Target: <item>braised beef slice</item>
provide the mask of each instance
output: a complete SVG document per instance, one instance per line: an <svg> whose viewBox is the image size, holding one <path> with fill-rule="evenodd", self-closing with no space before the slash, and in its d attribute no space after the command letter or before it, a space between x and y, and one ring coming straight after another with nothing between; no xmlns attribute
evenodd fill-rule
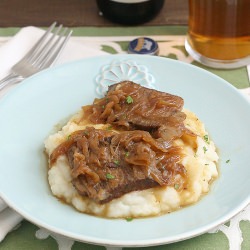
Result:
<svg viewBox="0 0 250 250"><path fill-rule="evenodd" d="M180 148L155 140L148 132L142 131L123 131L119 133L106 130L100 130L90 127L83 130L74 132L67 140L55 149L50 158L51 166L55 162L60 155L66 155L71 168L72 182L77 190L82 196L86 196L98 203L102 204L110 201L132 191L138 190L142 190L154 187L178 184L181 189L185 182L185 168L179 163L182 156L180 152Z"/></svg>
<svg viewBox="0 0 250 250"><path fill-rule="evenodd" d="M181 137L183 133L187 131L183 123L186 117L185 113L181 112L184 102L181 97L151 89L149 89L130 81L123 81L110 87L105 97L100 99L96 99L93 104L84 108L89 120L94 123L108 123L129 130L145 130L151 133L154 138L161 138L169 141Z"/></svg>
<svg viewBox="0 0 250 250"><path fill-rule="evenodd" d="M79 194L86 196L95 201L102 204L110 201L132 191L146 189L159 186L174 186L176 183L179 188L183 188L185 183L185 168L179 163L182 157L180 148L172 146L173 139L179 138L185 133L192 135L194 134L186 129L183 122L186 118L185 114L181 111L183 107L183 99L180 97L150 89L141 86L130 81L124 81L110 87L105 97L100 99L96 99L92 105L83 107L85 116L82 118L96 124L112 124L119 133L113 131L90 128L83 130L74 132L67 140L55 149L50 158L51 167L60 155L66 155L68 159L71 170L72 182Z"/></svg>

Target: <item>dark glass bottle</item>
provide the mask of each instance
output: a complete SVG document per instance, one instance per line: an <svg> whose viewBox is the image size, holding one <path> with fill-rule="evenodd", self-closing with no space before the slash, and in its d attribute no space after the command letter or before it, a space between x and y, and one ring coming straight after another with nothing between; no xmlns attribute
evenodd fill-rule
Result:
<svg viewBox="0 0 250 250"><path fill-rule="evenodd" d="M100 10L104 17L115 23L126 25L135 25L144 23L150 20L156 16L159 12L164 4L164 0L96 0L98 6Z"/></svg>

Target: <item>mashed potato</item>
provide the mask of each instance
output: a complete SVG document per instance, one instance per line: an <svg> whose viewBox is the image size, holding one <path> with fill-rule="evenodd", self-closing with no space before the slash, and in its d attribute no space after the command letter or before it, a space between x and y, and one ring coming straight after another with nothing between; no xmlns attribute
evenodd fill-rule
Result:
<svg viewBox="0 0 250 250"><path fill-rule="evenodd" d="M86 197L80 196L74 187L71 182L71 177L70 168L66 156L60 156L54 166L48 170L48 179L53 195L70 204L81 212L111 218L116 218L139 217L152 216L171 212L184 206L192 204L196 202L205 194L209 191L210 185L213 180L218 177L218 171L216 166L218 159L215 146L208 136L203 123L199 120L195 114L187 110L183 110L186 114L185 126L198 135L197 137L183 136L179 139L175 140L175 144L181 146L185 156L182 162L187 171L187 183L186 188L182 190L178 190L178 184L174 187L161 187L153 188L141 191L136 191L126 194L119 198L102 205L98 204ZM83 129L88 125L80 122L83 110L72 117L68 123L58 132L48 137L45 142L46 153L50 155L57 146L66 140L69 135L74 131ZM99 124L97 125L90 125L96 128L103 128L108 126Z"/></svg>

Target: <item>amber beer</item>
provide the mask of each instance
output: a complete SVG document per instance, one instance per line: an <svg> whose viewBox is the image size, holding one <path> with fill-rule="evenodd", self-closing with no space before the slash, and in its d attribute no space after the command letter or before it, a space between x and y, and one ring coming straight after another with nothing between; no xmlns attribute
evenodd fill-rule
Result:
<svg viewBox="0 0 250 250"><path fill-rule="evenodd" d="M189 30L185 46L190 55L202 63L209 66L219 68L234 68L243 66L250 63L250 0L189 0Z"/></svg>

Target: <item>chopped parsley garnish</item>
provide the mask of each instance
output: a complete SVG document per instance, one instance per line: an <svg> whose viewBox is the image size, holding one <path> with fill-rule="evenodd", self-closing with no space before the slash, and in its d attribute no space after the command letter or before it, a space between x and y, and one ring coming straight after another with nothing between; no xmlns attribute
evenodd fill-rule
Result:
<svg viewBox="0 0 250 250"><path fill-rule="evenodd" d="M72 135L68 135L67 138L67 140L70 140L71 136Z"/></svg>
<svg viewBox="0 0 250 250"><path fill-rule="evenodd" d="M128 157L129 156L129 152L125 152L125 157Z"/></svg>
<svg viewBox="0 0 250 250"><path fill-rule="evenodd" d="M112 175L113 174L107 173L106 176L107 179L114 179L116 177Z"/></svg>
<svg viewBox="0 0 250 250"><path fill-rule="evenodd" d="M174 187L177 191L179 188L179 184L175 184Z"/></svg>
<svg viewBox="0 0 250 250"><path fill-rule="evenodd" d="M203 149L204 153L206 153L208 149L204 146L203 145Z"/></svg>
<svg viewBox="0 0 250 250"><path fill-rule="evenodd" d="M225 162L228 163L230 162L230 159L229 159Z"/></svg>
<svg viewBox="0 0 250 250"><path fill-rule="evenodd" d="M127 96L126 101L128 104L134 103L133 102L133 98L131 96Z"/></svg>
<svg viewBox="0 0 250 250"><path fill-rule="evenodd" d="M118 165L120 164L119 160L114 160L114 162L117 166Z"/></svg>
<svg viewBox="0 0 250 250"><path fill-rule="evenodd" d="M112 128L112 126L110 125L106 127L106 130L111 130Z"/></svg>
<svg viewBox="0 0 250 250"><path fill-rule="evenodd" d="M128 222L130 222L134 219L131 217L127 217L126 220Z"/></svg>
<svg viewBox="0 0 250 250"><path fill-rule="evenodd" d="M123 120L127 118L127 116L128 115L124 114L121 116L121 120L122 118Z"/></svg>
<svg viewBox="0 0 250 250"><path fill-rule="evenodd" d="M203 140L204 138L204 140L207 144L211 144L210 143L208 135L204 135Z"/></svg>

